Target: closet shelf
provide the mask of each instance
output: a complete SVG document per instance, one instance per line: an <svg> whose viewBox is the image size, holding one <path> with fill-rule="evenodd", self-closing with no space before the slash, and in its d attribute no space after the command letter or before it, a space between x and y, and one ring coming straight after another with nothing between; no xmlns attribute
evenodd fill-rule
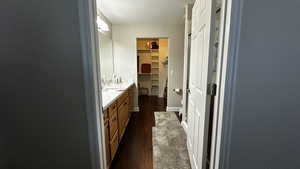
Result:
<svg viewBox="0 0 300 169"><path fill-rule="evenodd" d="M138 75L152 75L152 73L138 73Z"/></svg>
<svg viewBox="0 0 300 169"><path fill-rule="evenodd" d="M151 50L137 50L138 53L151 53Z"/></svg>
<svg viewBox="0 0 300 169"><path fill-rule="evenodd" d="M138 73L138 75L145 76L155 75L159 75L159 73Z"/></svg>

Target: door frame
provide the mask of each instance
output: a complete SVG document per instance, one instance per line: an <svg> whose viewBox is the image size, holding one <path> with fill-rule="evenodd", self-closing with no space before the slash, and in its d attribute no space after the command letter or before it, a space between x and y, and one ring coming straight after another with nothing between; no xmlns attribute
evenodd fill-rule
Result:
<svg viewBox="0 0 300 169"><path fill-rule="evenodd" d="M185 35L184 57L184 61L183 80L183 90L182 105L182 109L180 113L182 114L182 120L181 124L183 127L186 133L187 133L187 128L188 128L186 120L188 100L188 94L187 90L189 83L189 77L190 73L189 69L190 63L191 45L191 41L190 39L191 37L189 33L189 30L191 30L191 26L192 21L191 16L192 18L192 10L193 4L189 3L185 6L186 11L188 11L189 12L185 14ZM190 9L191 7L191 11Z"/></svg>
<svg viewBox="0 0 300 169"><path fill-rule="evenodd" d="M98 34L96 21L97 17L97 9L96 0L78 0L78 10L80 30L80 35L82 51L83 70L84 78L85 95L86 109L86 116L88 123L88 127L87 131L89 136L89 144L91 161L91 165L92 169L106 168L105 134L104 129L104 125L102 103L102 96L98 93L102 92L100 82L101 76L101 72L99 58L100 60L99 45Z"/></svg>
<svg viewBox="0 0 300 169"><path fill-rule="evenodd" d="M217 81L217 93L215 99L214 111L213 124L212 139L211 152L211 162L210 169L230 169L229 167L231 136L233 109L235 94L236 75L237 59L239 45L241 25L242 13L244 2L244 0L223 0L221 14L221 19L222 21L220 27L220 46L218 50L218 54Z"/></svg>
<svg viewBox="0 0 300 169"><path fill-rule="evenodd" d="M217 79L218 85L214 109L214 117L211 154L211 164L210 169L229 169L228 162L229 160L231 131L232 125L233 107L235 95L235 86L236 76L235 72L237 64L237 59L240 35L242 13L244 0L223 0L221 19L224 20L220 32L221 39L218 57ZM97 12L96 0L78 0L78 6L81 42L85 81L84 81L86 93L86 111L88 123L88 132L90 140L91 163L92 169L106 168L104 125L102 110L102 99L100 93L102 90L98 80L101 79L100 65L97 64L97 57L99 60L99 50L96 21Z"/></svg>

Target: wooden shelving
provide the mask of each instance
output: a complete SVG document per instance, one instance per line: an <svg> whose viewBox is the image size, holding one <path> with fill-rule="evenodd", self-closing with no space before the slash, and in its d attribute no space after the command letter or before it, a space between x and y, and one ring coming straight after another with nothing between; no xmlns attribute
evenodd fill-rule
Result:
<svg viewBox="0 0 300 169"><path fill-rule="evenodd" d="M150 53L152 54L151 59L152 57L151 71L153 72L153 76L151 78L152 83L151 86L151 94L154 95L158 95L159 93L159 80L156 79L159 79L159 54L157 53ZM154 77L154 72L158 74L155 76Z"/></svg>
<svg viewBox="0 0 300 169"><path fill-rule="evenodd" d="M142 64L151 64L151 73L144 73L138 72L139 79L139 83L141 88L147 88L149 92L148 94L151 95L158 95L159 83L159 71L160 73L159 64L159 49L151 49L151 43L155 41L158 45L158 39L137 39L137 53L139 56L139 69Z"/></svg>
<svg viewBox="0 0 300 169"><path fill-rule="evenodd" d="M140 49L136 51L140 52L151 52L151 50L149 49Z"/></svg>

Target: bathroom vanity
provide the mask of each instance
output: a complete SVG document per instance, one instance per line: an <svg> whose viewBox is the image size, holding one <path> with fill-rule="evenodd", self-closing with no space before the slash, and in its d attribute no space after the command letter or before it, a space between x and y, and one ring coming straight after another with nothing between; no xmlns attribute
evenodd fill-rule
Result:
<svg viewBox="0 0 300 169"><path fill-rule="evenodd" d="M105 127L105 137L107 164L107 169L109 168L114 158L118 148L119 144L123 137L131 116L132 102L132 90L134 83L127 83L120 86L116 88L111 88L105 89L102 93L103 106L103 110L104 115L103 115Z"/></svg>
<svg viewBox="0 0 300 169"><path fill-rule="evenodd" d="M98 12L97 20L107 26L106 30L103 29L98 32L99 46L99 54L100 58L97 65L100 65L101 82L99 81L102 87L102 93L98 93L102 96L102 104L103 116L105 131L105 140L106 162L106 169L109 169L118 149L120 143L123 137L131 116L131 111L133 108L133 93L135 86L134 80L126 76L121 76L121 74L115 70L115 59L113 53L112 26L111 22L99 11Z"/></svg>

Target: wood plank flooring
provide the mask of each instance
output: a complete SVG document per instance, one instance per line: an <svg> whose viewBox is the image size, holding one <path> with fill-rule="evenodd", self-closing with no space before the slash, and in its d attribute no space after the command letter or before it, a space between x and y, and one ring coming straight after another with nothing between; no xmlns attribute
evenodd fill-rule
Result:
<svg viewBox="0 0 300 169"><path fill-rule="evenodd" d="M154 117L154 111L166 111L166 101L157 97L150 96L140 96L139 100L140 112L133 114L127 128L123 139L118 149L118 151L111 166L111 169L153 169L153 160L152 137L152 128L155 124Z"/></svg>

